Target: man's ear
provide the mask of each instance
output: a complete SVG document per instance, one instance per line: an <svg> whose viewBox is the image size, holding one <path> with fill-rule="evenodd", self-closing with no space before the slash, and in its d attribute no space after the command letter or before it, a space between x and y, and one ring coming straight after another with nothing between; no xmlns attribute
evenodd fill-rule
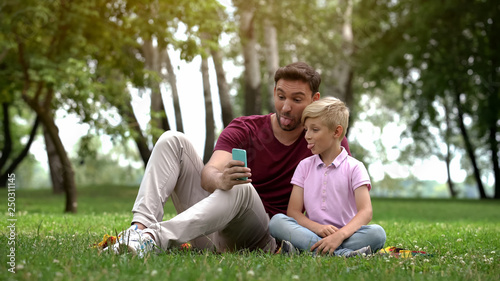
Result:
<svg viewBox="0 0 500 281"><path fill-rule="evenodd" d="M320 93L321 92L316 92L313 96L312 100L315 101L319 100L321 96Z"/></svg>

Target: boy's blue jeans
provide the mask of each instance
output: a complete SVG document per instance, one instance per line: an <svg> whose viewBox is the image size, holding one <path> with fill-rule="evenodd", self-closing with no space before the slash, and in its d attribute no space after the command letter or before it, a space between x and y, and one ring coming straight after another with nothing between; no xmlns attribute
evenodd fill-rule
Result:
<svg viewBox="0 0 500 281"><path fill-rule="evenodd" d="M283 214L276 214L271 220L269 226L271 235L278 240L286 240L292 243L294 246L302 251L310 251L311 246L313 245L322 238L310 230L298 224L296 220ZM351 236L344 241L333 253L337 256L342 256L360 248L370 245L373 253L374 253L383 247L386 240L386 234L384 229L375 223L370 225L364 225Z"/></svg>

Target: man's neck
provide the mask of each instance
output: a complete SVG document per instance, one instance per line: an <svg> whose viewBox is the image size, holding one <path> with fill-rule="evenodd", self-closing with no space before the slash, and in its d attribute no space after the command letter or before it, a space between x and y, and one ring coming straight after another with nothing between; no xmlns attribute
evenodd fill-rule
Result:
<svg viewBox="0 0 500 281"><path fill-rule="evenodd" d="M286 131L281 128L278 123L277 119L276 114L272 114L274 115L271 115L271 122L274 136L275 136L278 141L284 145L288 146L293 144L301 135L303 131L303 127L301 126L292 131Z"/></svg>

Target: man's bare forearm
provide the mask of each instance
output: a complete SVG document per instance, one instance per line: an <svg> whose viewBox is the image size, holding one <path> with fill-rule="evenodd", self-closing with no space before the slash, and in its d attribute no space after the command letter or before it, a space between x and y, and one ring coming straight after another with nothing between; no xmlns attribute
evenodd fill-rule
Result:
<svg viewBox="0 0 500 281"><path fill-rule="evenodd" d="M201 180L201 184L202 188L211 193L212 193L217 189L219 188L220 184L220 179L222 174L217 168L210 166L205 166L203 170L202 169Z"/></svg>

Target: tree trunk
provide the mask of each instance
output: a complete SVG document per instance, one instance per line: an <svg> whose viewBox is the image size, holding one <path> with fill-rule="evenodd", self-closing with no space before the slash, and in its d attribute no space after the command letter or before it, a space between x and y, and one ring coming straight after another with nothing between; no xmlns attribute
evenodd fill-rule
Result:
<svg viewBox="0 0 500 281"><path fill-rule="evenodd" d="M49 87L42 81L36 82L36 87L33 98L29 96L29 92L33 83L30 78L28 62L25 58L23 42L19 41L17 45L19 61L23 71L24 85L21 95L23 99L36 113L42 123L46 128L48 133L54 144L59 157L62 163L64 186L66 197L65 212L77 213L77 195L73 169L71 163L58 134L58 130L50 111L54 94L53 88ZM56 50L53 47L51 51ZM45 95L42 93L45 89Z"/></svg>
<svg viewBox="0 0 500 281"><path fill-rule="evenodd" d="M279 58L277 33L276 29L269 18L264 19L264 36L266 56L267 80L267 92L268 98L266 99L270 113L274 111L274 85L275 87L274 77L275 73L279 67ZM269 6L271 10L272 5L269 5Z"/></svg>
<svg viewBox="0 0 500 281"><path fill-rule="evenodd" d="M166 47L163 53L163 56L165 64L168 74L168 80L170 87L172 91L172 97L175 116L176 122L176 130L180 132L184 132L183 125L181 110L178 91L176 84L176 76L169 56L167 48Z"/></svg>
<svg viewBox="0 0 500 281"><path fill-rule="evenodd" d="M118 101L119 104L114 104L120 114L125 120L131 132L131 134L136 144L141 158L144 164L145 168L150 158L151 153L151 149L149 148L147 139L144 135L139 125L139 123L134 113L130 98L128 95L127 100L123 101Z"/></svg>
<svg viewBox="0 0 500 281"><path fill-rule="evenodd" d="M37 116L32 127L29 138L27 143L23 149L17 157L16 157L5 171L5 172L0 175L0 187L6 187L7 185L8 175L13 173L17 167L24 159L28 154L31 146L35 138L39 123L39 119L38 116Z"/></svg>
<svg viewBox="0 0 500 281"><path fill-rule="evenodd" d="M261 114L261 102L260 87L261 81L259 63L259 59L257 49L257 40L254 25L254 17L255 9L249 7L241 11L240 18L240 36L242 44L245 68L244 75L245 81L244 114L248 115Z"/></svg>
<svg viewBox="0 0 500 281"><path fill-rule="evenodd" d="M50 108L53 97L53 88L47 88L43 105L38 99L42 96L42 92L45 88L44 82L38 82L36 93L34 98L30 98L27 93L30 82L28 78L25 82L25 87L22 94L24 100L37 114L47 131L47 133L53 142L56 151L62 165L62 175L66 197L65 212L77 213L77 197L76 186L74 178L74 172L72 165L59 136L59 131L56 125L53 117L50 111Z"/></svg>
<svg viewBox="0 0 500 281"><path fill-rule="evenodd" d="M490 146L492 157L492 162L495 181L494 194L494 198L496 199L500 199L500 180L499 182L500 176L499 160L498 153L499 153L498 146L498 141L496 140L498 132L496 124L491 124L489 132L490 132L490 139L489 137Z"/></svg>
<svg viewBox="0 0 500 281"><path fill-rule="evenodd" d="M458 112L458 122L463 139L465 144L466 152L470 160L473 167L474 178L475 178L480 196L481 199L485 199L487 198L482 182L479 167L478 167L473 147L468 134L464 121L463 111L461 105L460 96L460 92L455 89L455 101L457 106Z"/></svg>
<svg viewBox="0 0 500 281"><path fill-rule="evenodd" d="M203 160L206 164L210 158L212 154L215 140L215 126L213 112L213 106L209 78L208 59L202 56L201 69L203 84L203 89L205 102L206 120L206 137L204 153Z"/></svg>
<svg viewBox="0 0 500 281"><path fill-rule="evenodd" d="M451 168L450 170L451 156L450 151L449 144L447 144L447 150L445 158L446 165L447 171L447 181L450 193L450 195L452 198L456 198L456 194L453 181L452 182L451 175Z"/></svg>
<svg viewBox="0 0 500 281"><path fill-rule="evenodd" d="M0 158L0 172L3 168L3 167L7 162L8 158L10 155L12 151L12 139L10 131L10 121L9 110L10 104L6 102L5 102L3 103L2 104L3 123L4 135L4 146L2 149L2 154Z"/></svg>
<svg viewBox="0 0 500 281"><path fill-rule="evenodd" d="M445 139L447 149L445 157L445 161L447 170L447 181L451 197L454 198L457 196L454 186L454 184L451 178L451 172L450 165L452 156L451 153L450 147L451 131L451 127L450 112L447 99L443 98L443 103L445 111L445 120L446 124Z"/></svg>
<svg viewBox="0 0 500 281"><path fill-rule="evenodd" d="M345 102L347 107L353 112L354 108L354 101L352 87L352 83L354 74L351 61L354 51L352 23L353 0L348 0L344 2L343 21L341 35L342 33L342 56L338 62L337 65L333 71L336 83L332 88L334 96ZM349 127L346 132L348 135Z"/></svg>
<svg viewBox="0 0 500 281"><path fill-rule="evenodd" d="M499 150L499 142L497 137L498 133L498 121L497 116L499 115L493 113L498 112L498 108L500 91L500 87L498 87L498 83L490 82L488 87L486 91L488 91L488 109L490 113L487 119L489 126L488 130L489 132L489 138L488 140L491 152L491 160L493 168L493 172L495 181L494 192L493 198L500 199L500 177L499 156L498 158ZM495 75L497 73L492 64L491 75ZM491 63L497 63L496 60Z"/></svg>
<svg viewBox="0 0 500 281"><path fill-rule="evenodd" d="M151 99L151 104L150 108L151 112L151 122L150 120L154 144L157 140L162 133L170 129L162 98L160 85L161 73L162 52L160 52L158 48L153 46L152 40L144 40L143 49L146 68L156 73L158 77L150 79Z"/></svg>
<svg viewBox="0 0 500 281"><path fill-rule="evenodd" d="M233 119L233 113L230 94L229 93L229 87L227 83L222 61L222 54L220 50L213 50L213 48L211 52L217 77L217 81L219 92L219 100L220 98L223 126L226 127Z"/></svg>
<svg viewBox="0 0 500 281"><path fill-rule="evenodd" d="M160 84L154 81L151 87L151 121L150 123L153 129L152 131L153 135L153 143L157 143L156 142L163 132L170 130L170 126L169 125L168 120L163 102L160 88ZM158 128L160 130L154 130Z"/></svg>
<svg viewBox="0 0 500 281"><path fill-rule="evenodd" d="M500 46L500 40L498 40L497 34L500 27L499 21L495 21L493 25L488 25L486 29L487 33L486 38L492 38L487 40L489 48L489 72L487 76L489 77L489 83L487 83L488 103L490 114L488 118L489 130L489 142L492 155L491 159L492 163L495 182L494 193L494 199L500 199L500 174L499 159L498 155L499 151L499 141L497 137L499 128L498 114L493 114L498 112L498 105L500 102L500 72L498 68L500 61L498 54L498 50Z"/></svg>
<svg viewBox="0 0 500 281"><path fill-rule="evenodd" d="M62 163L60 159L56 150L55 145L47 130L44 125L43 130L45 143L48 160L50 176L52 184L53 194L62 194L64 191L64 184Z"/></svg>
<svg viewBox="0 0 500 281"><path fill-rule="evenodd" d="M333 89L335 96L345 102L347 106L351 109L353 108L352 86L353 70L350 61L354 51L353 44L352 17L352 13L353 5L352 0L345 1L345 8L343 13L342 38L342 57L339 61L334 71L337 82Z"/></svg>
<svg viewBox="0 0 500 281"><path fill-rule="evenodd" d="M76 186L74 178L74 171L72 165L63 145L58 133L58 129L52 117L46 113L42 113L40 117L41 117L42 122L45 126L49 135L53 142L58 155L61 161L64 185L66 196L65 212L76 213L77 211L77 195Z"/></svg>

